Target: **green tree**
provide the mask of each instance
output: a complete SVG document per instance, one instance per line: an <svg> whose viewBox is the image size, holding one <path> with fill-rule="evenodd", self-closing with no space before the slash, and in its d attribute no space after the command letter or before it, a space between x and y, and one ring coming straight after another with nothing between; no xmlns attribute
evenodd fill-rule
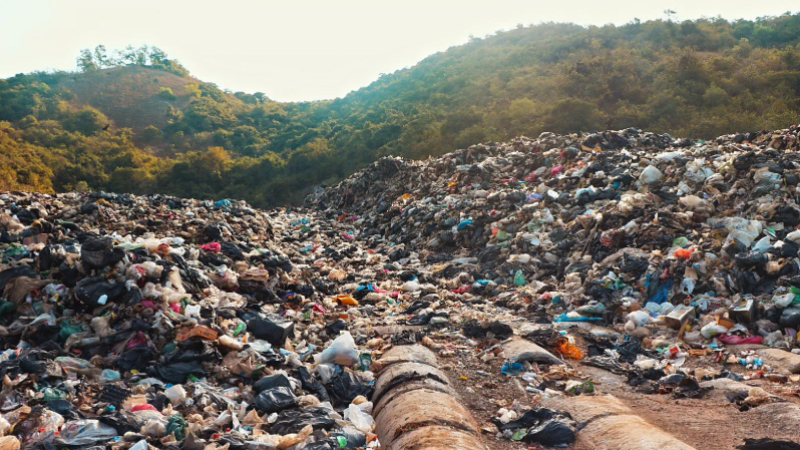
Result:
<svg viewBox="0 0 800 450"><path fill-rule="evenodd" d="M80 70L84 72L94 71L99 69L94 59L94 55L92 54L91 50L87 49L82 49L77 59L77 65Z"/></svg>
<svg viewBox="0 0 800 450"><path fill-rule="evenodd" d="M92 107L86 106L75 112L70 114L64 121L65 128L69 131L80 133L87 136L95 134L103 130L109 124L109 120L103 113Z"/></svg>
<svg viewBox="0 0 800 450"><path fill-rule="evenodd" d="M163 87L159 89L158 97L168 101L173 101L177 99L177 97L173 92L171 88L167 87Z"/></svg>

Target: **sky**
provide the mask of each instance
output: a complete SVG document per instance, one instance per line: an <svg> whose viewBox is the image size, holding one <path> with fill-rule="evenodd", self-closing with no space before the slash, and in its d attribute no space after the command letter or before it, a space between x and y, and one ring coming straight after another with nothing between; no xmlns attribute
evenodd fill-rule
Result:
<svg viewBox="0 0 800 450"><path fill-rule="evenodd" d="M800 11L798 0L635 0L562 0L558 1L522 0L274 0L157 0L113 1L105 0L0 0L0 78L38 70L76 70L75 60L80 50L103 44L110 50L146 44L156 46L185 65L195 77L233 91L262 92L277 101L307 101L340 97L377 79L379 75L411 66L431 54L468 42L470 35L480 37L521 24L549 22L569 22L585 25L623 24L637 18L643 21L665 17L665 9L676 11L676 20L719 16L731 20Z"/></svg>

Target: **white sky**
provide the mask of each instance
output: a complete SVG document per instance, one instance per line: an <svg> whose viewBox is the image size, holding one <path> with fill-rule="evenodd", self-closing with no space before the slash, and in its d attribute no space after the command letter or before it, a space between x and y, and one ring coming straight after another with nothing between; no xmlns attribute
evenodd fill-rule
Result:
<svg viewBox="0 0 800 450"><path fill-rule="evenodd" d="M799 0L632 0L547 0L368 0L276 0L272 1L212 0L0 0L0 79L22 72L51 69L76 70L75 59L81 49L103 44L110 50L130 45L156 45L181 62L197 77L234 91L263 92L275 100L294 101L340 97L375 80L378 75L413 65L426 56L466 42L470 35L482 36L520 24L533 24L551 21L601 25L609 23L624 24L637 17L642 21L664 17L664 9L677 10L677 20L718 16L731 20L800 11Z"/></svg>

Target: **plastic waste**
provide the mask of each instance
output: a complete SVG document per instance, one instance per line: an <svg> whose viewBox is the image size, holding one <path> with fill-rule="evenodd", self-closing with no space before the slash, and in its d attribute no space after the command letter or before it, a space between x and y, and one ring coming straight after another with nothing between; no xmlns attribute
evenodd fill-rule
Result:
<svg viewBox="0 0 800 450"><path fill-rule="evenodd" d="M701 328L700 332L703 337L707 339L720 335L728 331L728 328L722 325L713 322L708 324L707 324Z"/></svg>
<svg viewBox="0 0 800 450"><path fill-rule="evenodd" d="M349 332L344 332L339 336L321 353L314 355L314 360L316 364L336 364L346 366L354 366L358 361L359 355L355 342L352 336Z"/></svg>
<svg viewBox="0 0 800 450"><path fill-rule="evenodd" d="M370 414L366 413L356 405L350 404L343 414L345 420L350 421L357 430L365 434L371 433L375 423Z"/></svg>
<svg viewBox="0 0 800 450"><path fill-rule="evenodd" d="M89 419L87 420L80 420L68 422L62 426L59 434L58 441L61 445L78 446L82 446L91 445L98 442L104 442L114 438L118 434L115 428L104 424L96 420Z"/></svg>
<svg viewBox="0 0 800 450"><path fill-rule="evenodd" d="M186 391L182 385L174 385L164 390L164 395L169 399L170 403L176 406L182 405L186 401L187 395Z"/></svg>
<svg viewBox="0 0 800 450"><path fill-rule="evenodd" d="M639 177L640 182L644 184L651 184L659 181L663 179L664 177L663 173L657 168L655 166L649 165L642 171Z"/></svg>

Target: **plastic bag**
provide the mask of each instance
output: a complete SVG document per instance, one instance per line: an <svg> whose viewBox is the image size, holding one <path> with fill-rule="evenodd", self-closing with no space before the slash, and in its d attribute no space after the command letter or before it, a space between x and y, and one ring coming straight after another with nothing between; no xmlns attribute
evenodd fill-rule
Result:
<svg viewBox="0 0 800 450"><path fill-rule="evenodd" d="M260 393L267 390L279 387L284 387L292 390L292 383L286 375L281 373L275 374L263 377L253 385L253 388L256 393Z"/></svg>
<svg viewBox="0 0 800 450"><path fill-rule="evenodd" d="M113 241L109 238L93 238L85 241L81 247L81 263L91 269L98 269L118 263L125 256L125 252L120 248L113 248Z"/></svg>
<svg viewBox="0 0 800 450"><path fill-rule="evenodd" d="M563 356L567 358L574 359L580 359L583 357L583 353L580 348L573 344L565 337L559 337L555 343L555 350Z"/></svg>
<svg viewBox="0 0 800 450"><path fill-rule="evenodd" d="M181 405L184 403L188 395L182 385L174 385L164 391L164 395L169 399L171 404L176 406Z"/></svg>
<svg viewBox="0 0 800 450"><path fill-rule="evenodd" d="M350 404L348 408L345 410L343 415L344 419L350 421L356 429L366 434L371 432L375 424L374 419L368 414L363 411L356 405Z"/></svg>
<svg viewBox="0 0 800 450"><path fill-rule="evenodd" d="M112 382L120 380L121 376L119 372L114 370L108 369L104 369L100 375L100 382L103 383Z"/></svg>
<svg viewBox="0 0 800 450"><path fill-rule="evenodd" d="M307 425L296 434L289 434L281 436L279 439L277 447L280 449L286 449L293 446L297 444L303 443L313 431L313 427L311 425Z"/></svg>
<svg viewBox="0 0 800 450"><path fill-rule="evenodd" d="M313 394L321 401L328 401L330 400L327 392L324 386L313 376L309 372L308 368L304 366L300 366L292 372L294 378L296 378L300 380L303 389ZM329 367L324 365L319 367Z"/></svg>
<svg viewBox="0 0 800 450"><path fill-rule="evenodd" d="M713 337L721 334L727 332L728 328L713 322L706 325L701 328L701 334L704 338L709 339Z"/></svg>
<svg viewBox="0 0 800 450"><path fill-rule="evenodd" d="M518 438L528 443L538 443L547 446L559 446L570 444L575 441L575 431L576 423L568 413L544 408L529 410L515 421L503 423L496 419L492 420L500 431L511 430L528 430Z"/></svg>
<svg viewBox="0 0 800 450"><path fill-rule="evenodd" d="M645 311L640 310L629 313L626 320L632 321L636 326L643 326L648 323L651 319L650 315Z"/></svg>
<svg viewBox="0 0 800 450"><path fill-rule="evenodd" d="M121 296L126 292L125 283L113 283L108 281L102 276L97 277L86 278L78 282L75 291L75 295L77 299L92 308L105 305Z"/></svg>
<svg viewBox="0 0 800 450"><path fill-rule="evenodd" d="M526 281L523 273L522 270L518 270L515 272L514 279L514 285L518 287L525 285Z"/></svg>
<svg viewBox="0 0 800 450"><path fill-rule="evenodd" d="M275 347L281 349L284 345L286 340L294 335L294 321L284 321L278 322L263 318L258 317L247 321L247 328L256 338L265 340Z"/></svg>
<svg viewBox="0 0 800 450"><path fill-rule="evenodd" d="M149 374L170 383L185 383L191 374L203 374L204 370L200 361L193 361L189 362L167 363L161 363L148 369L148 374Z"/></svg>
<svg viewBox="0 0 800 450"><path fill-rule="evenodd" d="M118 435L116 429L102 423L97 420L78 420L66 423L61 429L58 440L58 442L64 445L75 446L83 446L105 441L112 439Z"/></svg>
<svg viewBox="0 0 800 450"><path fill-rule="evenodd" d="M260 393L254 400L254 406L260 411L270 413L277 412L295 405L297 404L297 400L291 389L284 387L275 387L277 388L268 389Z"/></svg>
<svg viewBox="0 0 800 450"><path fill-rule="evenodd" d="M277 419L270 428L270 433L284 435L298 432L308 425L312 425L314 429L322 429L329 430L335 425L336 420L329 415L329 410L320 406L312 407L289 409L280 412Z"/></svg>
<svg viewBox="0 0 800 450"><path fill-rule="evenodd" d="M165 424L160 421L156 420L150 420L144 425L140 431L146 436L153 438L161 438L167 435L166 428Z"/></svg>
<svg viewBox="0 0 800 450"><path fill-rule="evenodd" d="M336 364L346 366L354 366L358 361L359 353L352 335L348 332L345 332L338 337L321 353L314 355L315 364Z"/></svg>
<svg viewBox="0 0 800 450"><path fill-rule="evenodd" d="M354 372L344 370L333 377L331 381L330 392L331 397L336 405L346 405L350 403L358 396L370 397L373 390L372 386L361 382Z"/></svg>
<svg viewBox="0 0 800 450"><path fill-rule="evenodd" d="M166 434L174 434L176 440L184 440L186 433L186 423L183 417L180 413L174 413L169 419L167 423L166 430Z"/></svg>
<svg viewBox="0 0 800 450"><path fill-rule="evenodd" d="M754 335L743 337L738 335L726 333L718 336L718 340L723 343L728 345L749 344L762 344L762 336L752 336Z"/></svg>
<svg viewBox="0 0 800 450"><path fill-rule="evenodd" d="M651 184L659 181L664 178L663 173L657 168L655 166L649 165L640 173L639 181L644 184Z"/></svg>

